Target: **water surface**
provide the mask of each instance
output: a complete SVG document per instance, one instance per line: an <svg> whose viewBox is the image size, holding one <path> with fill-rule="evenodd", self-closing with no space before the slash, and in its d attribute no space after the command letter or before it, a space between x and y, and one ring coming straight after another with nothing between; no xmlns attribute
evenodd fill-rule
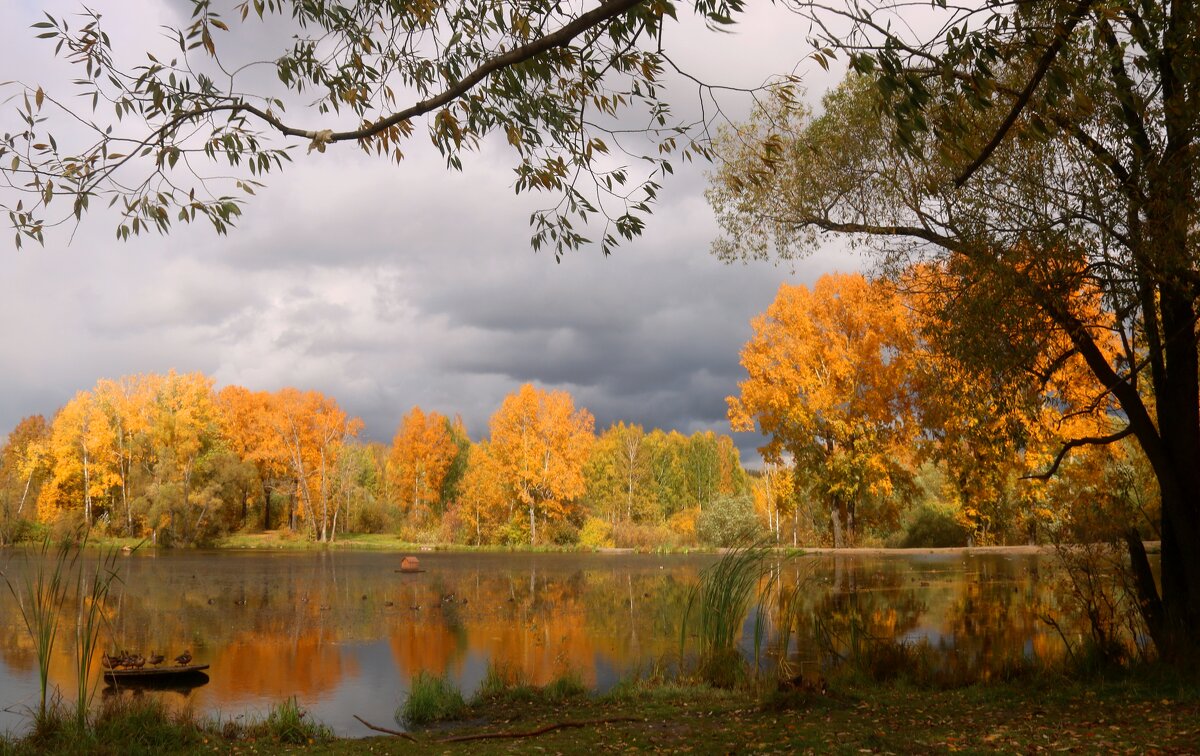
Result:
<svg viewBox="0 0 1200 756"><path fill-rule="evenodd" d="M194 689L159 693L173 704L227 717L264 712L272 704L290 696L344 737L369 734L353 715L390 726L412 676L422 670L452 676L469 696L492 663L508 664L539 685L570 669L594 689L605 690L626 674L678 657L681 617L688 590L714 555L420 553L422 574L399 574L400 555L369 552L191 552L136 553L120 560L123 583L114 590L112 627L101 647L173 657L188 647L197 662L211 664L209 683ZM1049 556L954 552L875 556L809 556L781 566L783 584L802 582L806 615L815 617L789 651L798 668L817 671L866 632L870 637L929 642L948 666L986 676L992 668L1015 659L1052 658L1061 653L1062 641L1040 618L1060 610ZM11 593L0 590L0 731L22 732L37 694L36 658ZM65 691L72 691L71 616L63 620L63 640L52 659L51 680ZM29 564L21 552L0 553L0 566L18 583Z"/></svg>

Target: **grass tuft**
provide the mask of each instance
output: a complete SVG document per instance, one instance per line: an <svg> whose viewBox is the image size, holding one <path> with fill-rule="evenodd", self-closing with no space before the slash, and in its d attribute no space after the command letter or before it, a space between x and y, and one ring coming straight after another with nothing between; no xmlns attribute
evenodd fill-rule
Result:
<svg viewBox="0 0 1200 756"><path fill-rule="evenodd" d="M581 676L575 670L566 670L542 688L542 697L549 703L559 703L569 699L587 695L589 691Z"/></svg>
<svg viewBox="0 0 1200 756"><path fill-rule="evenodd" d="M247 724L241 736L246 739L256 739L265 738L280 744L299 745L329 742L333 740L332 730L327 726L312 719L305 710L301 709L294 696L272 707L269 711L265 719Z"/></svg>
<svg viewBox="0 0 1200 756"><path fill-rule="evenodd" d="M412 679L408 696L396 716L397 721L408 727L419 726L436 722L460 719L467 713L467 706L461 692L456 685L445 678L432 675L423 671Z"/></svg>

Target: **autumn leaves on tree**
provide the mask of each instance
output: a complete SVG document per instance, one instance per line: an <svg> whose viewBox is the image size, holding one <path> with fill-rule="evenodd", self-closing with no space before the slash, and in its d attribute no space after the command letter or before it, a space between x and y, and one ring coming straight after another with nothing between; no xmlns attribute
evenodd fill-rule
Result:
<svg viewBox="0 0 1200 756"><path fill-rule="evenodd" d="M356 441L363 424L322 393L288 388L268 393L231 385L214 392L212 380L202 375L168 373L99 381L93 390L78 393L47 423L40 415L23 420L9 436L0 456L0 537L5 542L19 538L33 519L55 528L94 527L110 534L151 538L161 545L207 543L228 532L285 529L319 542L334 541L341 533L397 531L411 540L487 544L573 544L589 518L608 523L610 529L595 545L612 545L612 524L649 529L636 535L659 543L694 540L696 514L722 497L746 491L745 476L731 439L708 432L688 436L619 423L596 438L593 416L566 392L543 390L527 384L507 396L490 420L490 437L473 444L461 420L415 407L400 421L391 446Z"/></svg>
<svg viewBox="0 0 1200 756"><path fill-rule="evenodd" d="M761 510L779 526L781 490L790 493L792 507L810 497L822 507L836 546L855 545L864 527L875 533L894 532L900 514L919 493L946 502L978 543L1043 538L1048 528L1079 527L1100 508L1115 523L1138 522L1133 502L1147 499L1126 486L1108 487L1103 480L1138 477L1134 489L1150 486L1135 449L1120 446L1080 449L1066 462L1060 453L1073 437L1107 434L1117 419L1112 401L1090 390L1077 373L1085 368L1059 331L1034 321L1024 335L1037 343L1030 346L1031 363L999 359L991 365L966 353L987 346L962 342L977 331L964 331L964 306L980 307L977 317L987 317L981 292L965 299L929 297L930 278L937 278L937 291L969 284L959 271L925 266L910 270L899 283L869 282L858 274L825 275L812 287L783 285L768 310L753 321L754 334L741 354L748 377L728 403L735 430L760 430L769 440L761 450L769 465L790 464L790 477L771 466L755 488ZM932 465L941 481L934 491L919 491L915 480L923 464ZM1045 481L1052 467L1060 475Z"/></svg>

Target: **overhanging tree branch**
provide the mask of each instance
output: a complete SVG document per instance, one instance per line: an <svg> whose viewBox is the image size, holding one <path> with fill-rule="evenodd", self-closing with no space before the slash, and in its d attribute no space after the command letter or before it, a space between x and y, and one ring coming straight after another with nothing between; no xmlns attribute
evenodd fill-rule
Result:
<svg viewBox="0 0 1200 756"><path fill-rule="evenodd" d="M1000 145L1027 105L1055 59L1079 23L1088 12L1094 0L1080 0L1071 11L1061 29L1040 59L1032 77L1019 95L1008 115L975 159L954 181L956 187L962 187L970 178L991 156Z"/></svg>
<svg viewBox="0 0 1200 756"><path fill-rule="evenodd" d="M1084 437L1070 440L1064 443L1057 454L1049 469L1041 473L1026 475L1021 479L1034 480L1047 480L1055 474L1062 462L1070 451L1075 448L1092 445L1105 445L1114 443L1132 435L1134 431L1132 426L1128 426L1120 431L1106 436Z"/></svg>

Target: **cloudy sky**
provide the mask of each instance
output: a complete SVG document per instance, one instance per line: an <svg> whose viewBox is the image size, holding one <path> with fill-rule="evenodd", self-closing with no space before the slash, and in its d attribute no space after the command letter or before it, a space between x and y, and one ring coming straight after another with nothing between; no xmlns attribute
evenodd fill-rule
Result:
<svg viewBox="0 0 1200 756"><path fill-rule="evenodd" d="M728 432L724 400L742 376L737 353L750 334L749 319L768 305L781 282L809 282L827 270L859 267L859 262L835 249L792 267L723 265L708 253L717 229L705 200L703 167L682 166L667 184L644 236L604 259L596 248L569 254L557 265L552 254L531 251L527 218L538 199L514 197L511 154L486 148L457 173L447 171L439 155L418 136L401 166L368 158L352 145L333 146L324 154L301 155L285 173L273 176L229 237L219 237L206 227L177 227L169 237L149 236L116 243L109 218L88 216L71 239L57 233L44 247L0 248L0 321L4 336L0 370L0 436L27 413L51 414L76 391L92 387L97 379L141 372L201 371L226 384L271 390L288 385L325 391L365 422L365 436L386 442L411 405L462 416L476 439L503 397L524 381L567 390L596 416L599 430L620 419L653 427ZM756 85L770 74L792 69L805 51L803 26L777 9L764 8L730 34L715 35L693 21L668 31L667 47L697 75L737 86ZM71 71L29 29L44 7L57 15L76 11L75 3L4 0L4 24L0 26L0 80L19 79L60 92ZM180 2L97 2L116 47L153 41L159 24L178 24ZM800 65L812 99L830 85L830 76L814 66ZM746 464L757 465L757 436L737 436ZM11 102L0 108L0 131L17 130ZM747 113L748 103L732 97L723 104L734 115ZM674 97L683 111L695 93L681 86Z"/></svg>

